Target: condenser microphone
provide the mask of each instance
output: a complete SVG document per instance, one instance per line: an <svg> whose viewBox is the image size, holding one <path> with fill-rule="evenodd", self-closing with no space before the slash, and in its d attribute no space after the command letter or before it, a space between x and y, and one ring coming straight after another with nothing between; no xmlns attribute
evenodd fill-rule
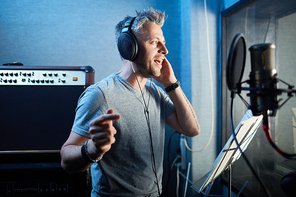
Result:
<svg viewBox="0 0 296 197"><path fill-rule="evenodd" d="M278 108L277 93L277 72L275 68L275 44L258 44L252 46L249 48L251 59L251 71L249 76L250 78L249 82L250 88L250 93L247 95L250 96L250 105L249 107L252 111L254 115L275 116Z"/></svg>

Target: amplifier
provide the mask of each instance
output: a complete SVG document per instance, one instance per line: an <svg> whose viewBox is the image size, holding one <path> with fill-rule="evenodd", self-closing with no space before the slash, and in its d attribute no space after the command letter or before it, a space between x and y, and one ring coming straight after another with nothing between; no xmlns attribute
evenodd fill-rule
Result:
<svg viewBox="0 0 296 197"><path fill-rule="evenodd" d="M21 153L34 152L58 152L70 133L75 114L75 110L79 96L88 86L94 83L94 70L89 66L78 67L68 66L59 67L55 66L0 66L0 107L1 111L0 116L0 155L17 152Z"/></svg>
<svg viewBox="0 0 296 197"><path fill-rule="evenodd" d="M0 196L76 196L78 197L89 196L90 186L89 172L87 171L80 173L68 174L64 172L60 165L60 148L69 136L75 115L75 110L77 103L79 97L86 87L94 83L94 70L88 66L79 67L67 66L62 67L52 66L0 66L0 175Z"/></svg>

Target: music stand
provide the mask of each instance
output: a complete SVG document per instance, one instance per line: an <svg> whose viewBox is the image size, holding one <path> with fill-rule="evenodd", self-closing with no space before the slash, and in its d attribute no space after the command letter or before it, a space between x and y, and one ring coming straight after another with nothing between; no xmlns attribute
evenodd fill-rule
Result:
<svg viewBox="0 0 296 197"><path fill-rule="evenodd" d="M229 168L229 196L231 196L231 166L234 162L240 158L241 154L238 148L232 134L216 159L213 164L214 168L211 171L198 181L192 185L192 188L199 193L212 183L225 169ZM253 116L251 110L248 110L235 130L236 137L242 151L245 151L255 134L256 134L257 130L261 123L264 115L257 116Z"/></svg>

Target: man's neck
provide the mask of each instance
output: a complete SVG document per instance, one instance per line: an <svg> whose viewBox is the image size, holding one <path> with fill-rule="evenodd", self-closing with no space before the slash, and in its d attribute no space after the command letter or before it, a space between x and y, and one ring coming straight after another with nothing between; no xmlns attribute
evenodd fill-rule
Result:
<svg viewBox="0 0 296 197"><path fill-rule="evenodd" d="M145 78L141 76L140 77L138 73L137 75L137 69L133 63L134 62L132 62L125 60L123 61L122 62L122 67L120 71L118 72L120 72L119 76L130 84L135 88L140 91L141 90L144 88L147 81L147 78ZM140 88L139 86L140 84Z"/></svg>

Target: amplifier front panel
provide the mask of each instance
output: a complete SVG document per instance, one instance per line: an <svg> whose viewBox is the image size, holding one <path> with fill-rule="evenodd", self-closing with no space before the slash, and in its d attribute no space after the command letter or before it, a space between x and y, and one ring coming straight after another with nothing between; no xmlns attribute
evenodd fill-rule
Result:
<svg viewBox="0 0 296 197"><path fill-rule="evenodd" d="M59 151L62 145L66 140L71 130L75 114L75 110L79 97L86 87L93 84L93 76L94 72L89 72L88 70L72 67L68 69L64 67L55 67L55 69L51 69L47 67L20 67L16 67L12 68L8 67L0 67L0 153L15 152L26 152L31 151L35 152L44 151Z"/></svg>
<svg viewBox="0 0 296 197"><path fill-rule="evenodd" d="M84 71L58 70L0 70L0 85L45 85L49 86L56 85L77 85L85 85L86 77L86 75Z"/></svg>

